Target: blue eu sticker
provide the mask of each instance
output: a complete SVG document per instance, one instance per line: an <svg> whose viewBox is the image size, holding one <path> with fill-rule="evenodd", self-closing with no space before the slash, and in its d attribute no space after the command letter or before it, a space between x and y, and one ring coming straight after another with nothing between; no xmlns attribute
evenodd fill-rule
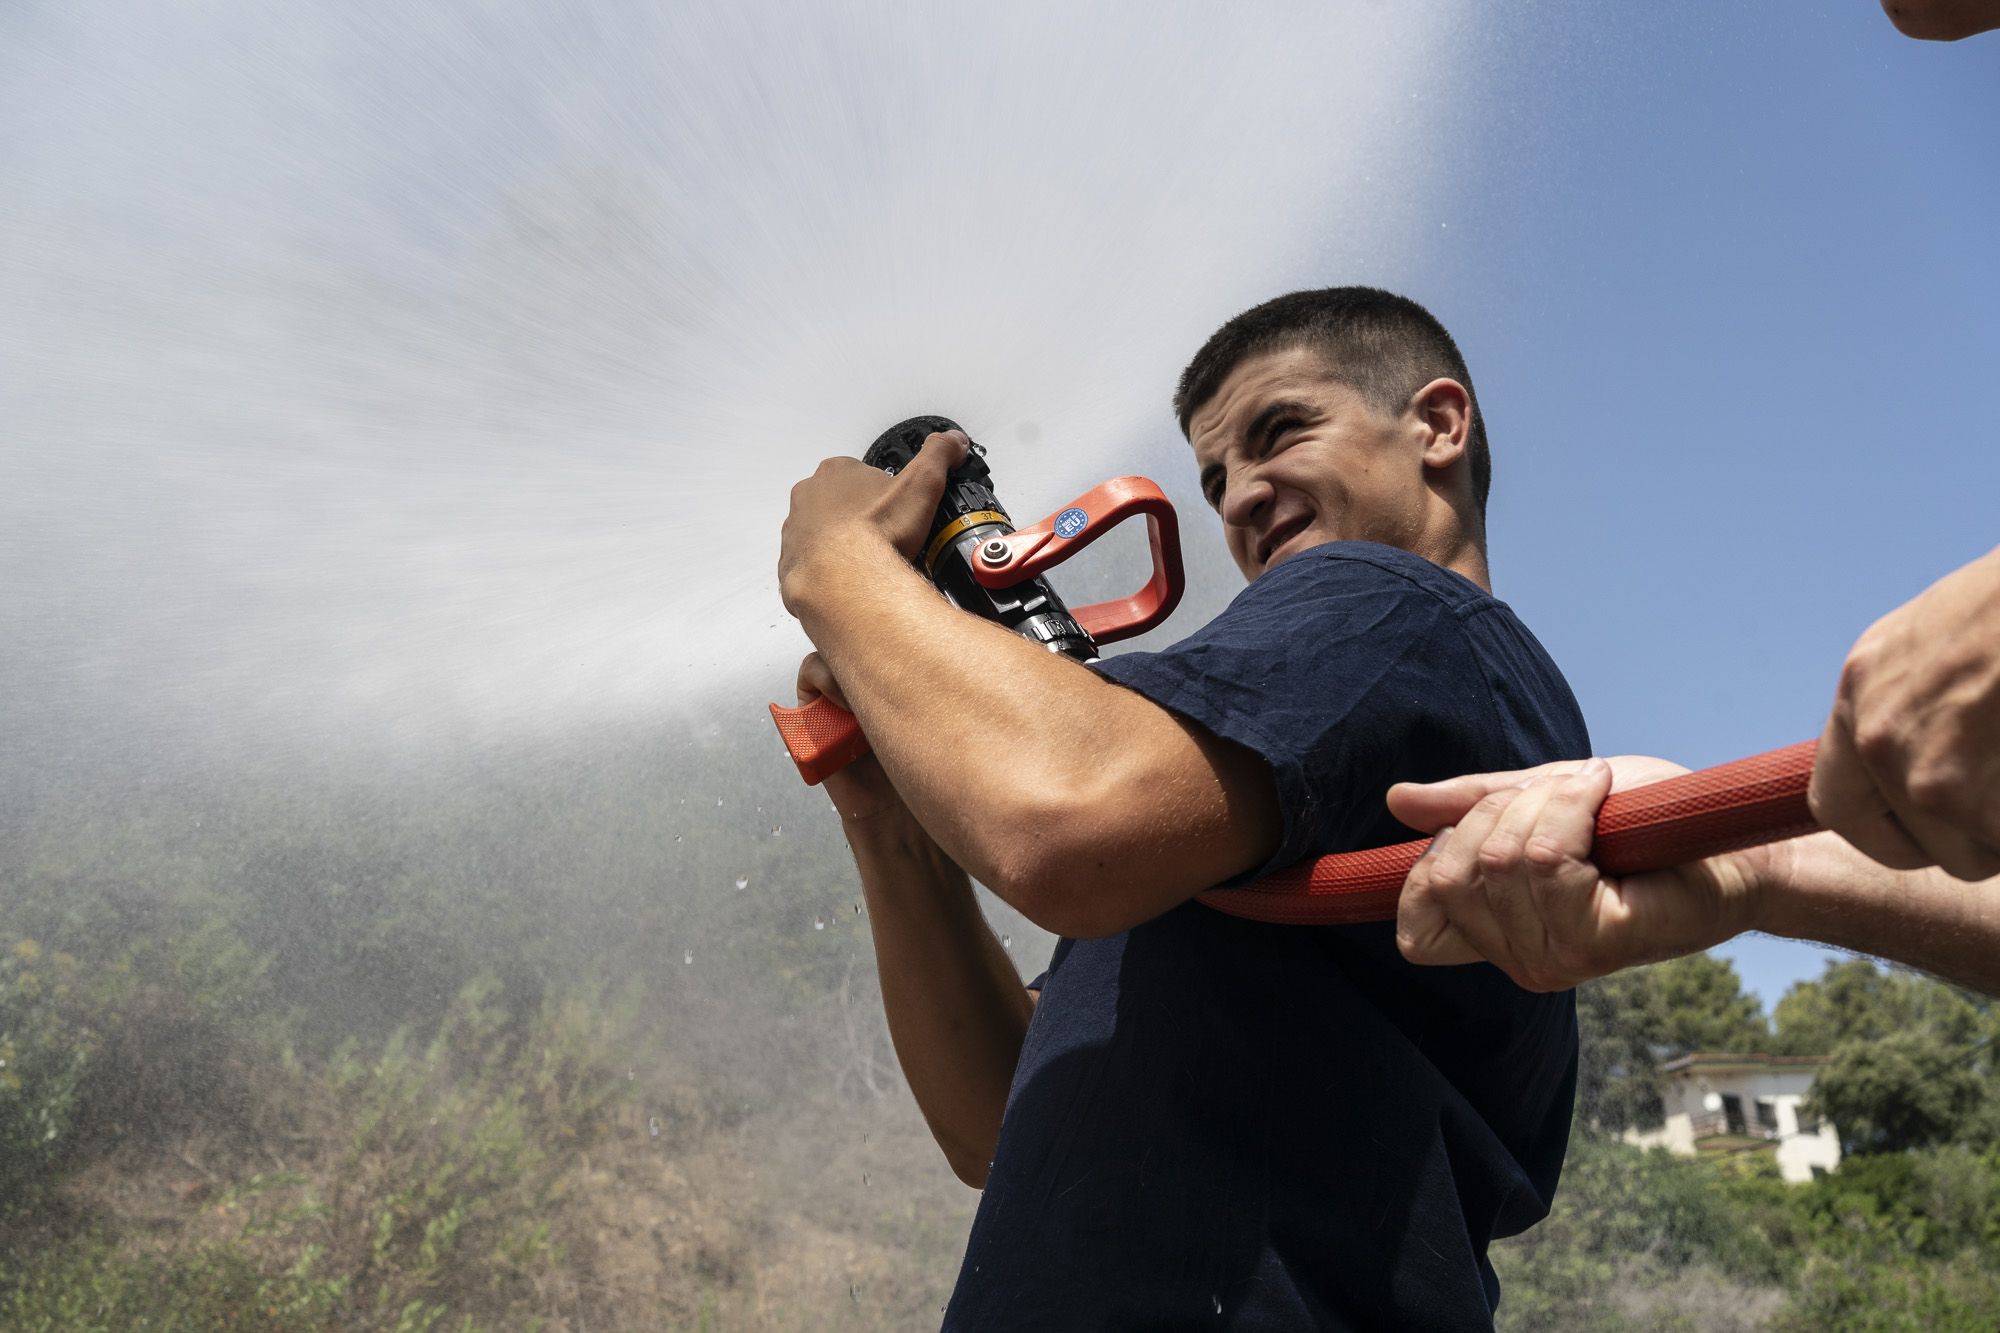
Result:
<svg viewBox="0 0 2000 1333"><path fill-rule="evenodd" d="M1086 511L1079 507L1072 507L1064 510L1058 514L1054 522L1054 531L1057 536L1066 539L1075 537L1085 529L1089 521L1089 516Z"/></svg>

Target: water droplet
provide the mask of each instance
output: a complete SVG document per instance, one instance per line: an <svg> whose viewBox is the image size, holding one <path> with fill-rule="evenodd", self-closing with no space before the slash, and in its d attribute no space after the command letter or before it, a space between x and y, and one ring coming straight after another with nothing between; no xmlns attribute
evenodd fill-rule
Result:
<svg viewBox="0 0 2000 1333"><path fill-rule="evenodd" d="M658 1138L660 1134L660 1124L657 1117L651 1117L649 1120L649 1129L651 1138Z"/></svg>
<svg viewBox="0 0 2000 1333"><path fill-rule="evenodd" d="M1003 949L1011 950L1011 934L1003 934L1001 938Z"/></svg>
<svg viewBox="0 0 2000 1333"><path fill-rule="evenodd" d="M861 905L858 901L853 904L853 911L855 915L859 915L861 912Z"/></svg>
<svg viewBox="0 0 2000 1333"><path fill-rule="evenodd" d="M628 1082L633 1081L635 1077L635 1069L628 1067Z"/></svg>
<svg viewBox="0 0 2000 1333"><path fill-rule="evenodd" d="M854 1284L850 1284L849 1291L850 1298L855 1304L859 1303L858 1285Z"/></svg>
<svg viewBox="0 0 2000 1333"><path fill-rule="evenodd" d="M774 837L782 835L782 824L773 825L771 832Z"/></svg>
<svg viewBox="0 0 2000 1333"><path fill-rule="evenodd" d="M826 924L825 918L821 915L816 915L814 921L814 927L816 931L824 931Z"/></svg>
<svg viewBox="0 0 2000 1333"><path fill-rule="evenodd" d="M691 965L693 961L693 953L691 948L684 950L684 965Z"/></svg>
<svg viewBox="0 0 2000 1333"><path fill-rule="evenodd" d="M862 1182L865 1188L870 1182L870 1176L868 1172L864 1171L862 1174Z"/></svg>
<svg viewBox="0 0 2000 1333"><path fill-rule="evenodd" d="M1213 1302L1213 1307L1214 1313L1218 1314L1222 1313L1222 1303L1218 1295L1212 1298Z"/></svg>
<svg viewBox="0 0 2000 1333"><path fill-rule="evenodd" d="M739 875L734 882L735 889L741 891L747 889L748 879L747 875Z"/></svg>
<svg viewBox="0 0 2000 1333"><path fill-rule="evenodd" d="M673 839L674 843L678 844L682 842L682 835L676 834Z"/></svg>
<svg viewBox="0 0 2000 1333"><path fill-rule="evenodd" d="M716 803L715 802L717 808L721 808L723 804L722 798L717 798Z"/></svg>

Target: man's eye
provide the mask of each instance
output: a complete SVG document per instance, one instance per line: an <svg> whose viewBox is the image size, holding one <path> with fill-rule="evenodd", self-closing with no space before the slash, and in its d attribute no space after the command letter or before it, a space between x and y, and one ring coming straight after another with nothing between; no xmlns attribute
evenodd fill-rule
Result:
<svg viewBox="0 0 2000 1333"><path fill-rule="evenodd" d="M1300 427L1303 423L1297 418L1281 418L1272 422L1265 435L1264 445L1266 453L1275 448L1288 433Z"/></svg>

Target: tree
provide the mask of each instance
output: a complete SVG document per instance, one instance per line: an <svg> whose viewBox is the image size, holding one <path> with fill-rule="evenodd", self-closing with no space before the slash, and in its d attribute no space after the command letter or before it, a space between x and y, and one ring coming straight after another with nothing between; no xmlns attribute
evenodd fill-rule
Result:
<svg viewBox="0 0 2000 1333"><path fill-rule="evenodd" d="M1988 1023L1990 1003L1914 972L1877 966L1872 960L1857 958L1829 963L1820 980L1796 983L1779 1002L1774 1013L1779 1051L1790 1054L1830 1054L1843 1042L1877 1040L1899 1032L1928 1031L1949 1045L1963 1045L1975 1039Z"/></svg>
<svg viewBox="0 0 2000 1333"><path fill-rule="evenodd" d="M1966 1140L1983 1130L1987 1120L1982 1114L1991 1079L1974 1065L1988 1047L1985 1038L1970 1047L1953 1047L1933 1032L1920 1029L1842 1043L1815 1083L1808 1108L1836 1124L1848 1153L1889 1152Z"/></svg>

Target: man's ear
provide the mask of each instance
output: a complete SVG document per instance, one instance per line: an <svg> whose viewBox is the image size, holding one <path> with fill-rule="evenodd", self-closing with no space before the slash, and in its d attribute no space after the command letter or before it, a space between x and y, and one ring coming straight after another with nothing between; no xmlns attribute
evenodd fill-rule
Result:
<svg viewBox="0 0 2000 1333"><path fill-rule="evenodd" d="M1405 414L1423 447L1423 462L1428 469L1446 469L1462 458L1469 443L1474 409L1470 395L1464 386L1454 379L1438 377L1412 394Z"/></svg>

